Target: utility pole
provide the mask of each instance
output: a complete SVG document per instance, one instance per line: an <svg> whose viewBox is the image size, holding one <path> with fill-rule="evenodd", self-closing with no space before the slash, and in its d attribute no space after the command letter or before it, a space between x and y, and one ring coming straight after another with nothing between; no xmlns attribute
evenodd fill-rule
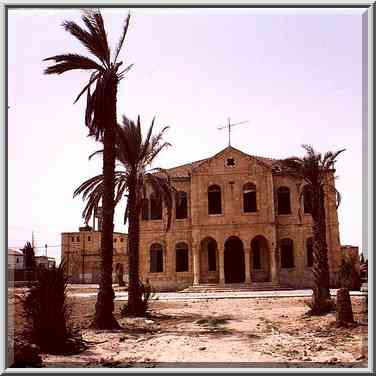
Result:
<svg viewBox="0 0 376 376"><path fill-rule="evenodd" d="M84 230L82 235L83 237L83 241L82 258L82 283L85 283L85 266L84 262L85 254L85 233Z"/></svg>

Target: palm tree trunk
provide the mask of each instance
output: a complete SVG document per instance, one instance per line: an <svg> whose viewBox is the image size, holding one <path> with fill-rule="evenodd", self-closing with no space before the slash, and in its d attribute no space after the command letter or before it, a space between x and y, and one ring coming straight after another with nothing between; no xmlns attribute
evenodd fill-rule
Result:
<svg viewBox="0 0 376 376"><path fill-rule="evenodd" d="M326 237L326 221L325 219L324 194L322 190L317 195L318 199L317 204L318 205L317 210L312 212L313 222L313 233L314 243L313 250L314 262L312 270L313 276L313 291L311 309L311 314L321 314L330 311L331 307L330 303L329 278L328 253Z"/></svg>
<svg viewBox="0 0 376 376"><path fill-rule="evenodd" d="M131 182L129 190L128 202L129 218L128 241L128 254L129 276L128 297L127 314L131 316L135 316L144 314L139 277L139 212L137 202L137 193L135 188L135 184Z"/></svg>
<svg viewBox="0 0 376 376"><path fill-rule="evenodd" d="M115 295L112 286L113 239L114 196L114 181L115 159L115 134L117 122L116 111L117 77L109 82L107 100L105 104L108 114L109 121L105 129L103 137L103 188L103 217L101 239L101 267L99 285L99 289L97 297L94 326L99 329L115 329L120 327L113 315L114 307L114 299Z"/></svg>

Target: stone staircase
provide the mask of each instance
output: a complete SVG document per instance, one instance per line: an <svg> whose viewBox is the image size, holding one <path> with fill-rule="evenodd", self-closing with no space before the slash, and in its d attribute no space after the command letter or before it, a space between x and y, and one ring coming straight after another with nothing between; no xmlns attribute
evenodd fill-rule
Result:
<svg viewBox="0 0 376 376"><path fill-rule="evenodd" d="M259 291L274 291L293 290L293 288L286 286L280 284L275 282L254 282L250 283L236 283L222 284L205 283L197 285L193 285L181 291L183 293L204 293L227 292L236 292Z"/></svg>

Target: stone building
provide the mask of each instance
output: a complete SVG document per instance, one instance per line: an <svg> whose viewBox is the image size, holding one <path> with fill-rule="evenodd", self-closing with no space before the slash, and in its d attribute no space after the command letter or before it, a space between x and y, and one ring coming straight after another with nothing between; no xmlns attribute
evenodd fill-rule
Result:
<svg viewBox="0 0 376 376"><path fill-rule="evenodd" d="M311 286L312 246L312 219L310 213L310 199L307 193L301 201L299 193L304 183L288 175L275 160L249 155L230 146L211 157L167 170L175 187L179 192L174 208L171 229L166 233L167 211L152 195L144 202L140 225L140 274L144 282L147 278L153 287L160 290L182 289L190 285L239 283L254 284L261 282L301 288ZM337 212L334 193L328 193L329 198L326 202L327 236L331 285L336 284L341 255ZM334 170L327 178L334 184Z"/></svg>
<svg viewBox="0 0 376 376"><path fill-rule="evenodd" d="M100 256L101 232L89 226L80 227L78 232L65 232L61 234L62 238L61 242L62 258L66 265L67 274L69 278L70 282L83 283L98 283L100 270ZM127 277L127 234L114 232L113 237L113 281L116 283L115 270L120 267L123 271L124 281Z"/></svg>

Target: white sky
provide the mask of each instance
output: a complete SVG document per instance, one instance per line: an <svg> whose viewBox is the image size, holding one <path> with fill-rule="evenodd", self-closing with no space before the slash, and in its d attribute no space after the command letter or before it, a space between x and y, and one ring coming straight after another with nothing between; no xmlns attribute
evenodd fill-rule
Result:
<svg viewBox="0 0 376 376"><path fill-rule="evenodd" d="M135 67L121 83L118 98L118 118L124 113L133 118L140 114L146 129L155 114L158 127L170 125L166 138L173 146L160 155L158 166L170 167L211 156L227 146L227 132L217 130L218 125L225 125L229 116L235 122L249 119L251 123L233 128L232 145L246 153L277 158L304 154L300 144L311 144L319 151L346 149L337 162L337 187L344 197L339 212L341 244L362 245L362 55L361 10L330 10L190 9L133 9L131 13L131 22L122 56L124 64L135 63ZM60 76L48 76L41 74L47 65L43 58L66 52L86 53L77 41L59 26L66 19L80 20L79 10L10 10L8 37L9 122L8 127L8 206L9 246L22 247L34 231L38 246L50 245L49 255L58 256L60 252L60 233L77 230L83 223L81 216L83 204L80 198L72 199L72 192L81 182L101 171L100 159L88 161L88 155L101 147L88 137L84 122L85 99L73 106L74 99L89 77L85 72L66 73ZM113 47L117 42L127 9L103 10L107 30ZM125 231L122 221L124 205L117 208L115 231Z"/></svg>

